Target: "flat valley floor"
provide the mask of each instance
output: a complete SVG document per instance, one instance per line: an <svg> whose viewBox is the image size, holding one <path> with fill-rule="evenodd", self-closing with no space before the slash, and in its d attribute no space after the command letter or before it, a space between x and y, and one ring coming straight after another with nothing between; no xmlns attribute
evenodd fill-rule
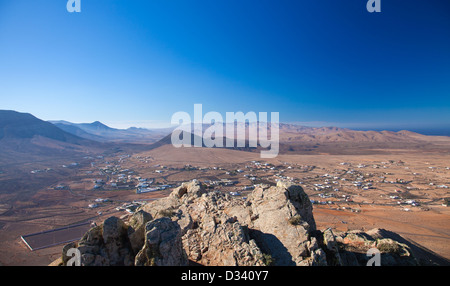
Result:
<svg viewBox="0 0 450 286"><path fill-rule="evenodd" d="M419 152L403 150L389 150L377 155L280 155L274 159L261 159L258 153L223 149L183 148L177 149L170 146L163 146L154 150L133 154L118 154L114 156L78 158L76 164L62 166L61 161L47 161L36 164L22 164L20 173L2 169L0 175L0 265L47 265L61 256L62 245L34 251L30 251L20 236L89 221L100 223L109 216L125 217L130 214L125 210L129 205L165 197L182 182L197 179L218 190L235 194L235 199L245 199L254 184L265 183L274 183L278 180L289 180L301 185L314 203L314 215L318 229L330 228L340 231L380 228L395 232L412 243L417 244L446 259L450 259L450 208L443 205L444 199L450 197L450 154L446 152ZM150 186L161 189L138 194L135 186L146 181Z"/></svg>

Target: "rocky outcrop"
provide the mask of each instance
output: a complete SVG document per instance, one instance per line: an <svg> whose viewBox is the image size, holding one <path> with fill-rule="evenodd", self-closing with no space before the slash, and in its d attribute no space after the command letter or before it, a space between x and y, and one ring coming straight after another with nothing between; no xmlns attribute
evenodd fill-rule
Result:
<svg viewBox="0 0 450 286"><path fill-rule="evenodd" d="M167 217L157 219L153 220L146 224L145 231L145 242L143 247L136 256L135 261L135 266L184 266L188 265L188 261L182 247L181 232L178 224Z"/></svg>
<svg viewBox="0 0 450 286"><path fill-rule="evenodd" d="M276 265L298 265L304 258L307 254L306 246L309 239L309 233L315 230L316 226L312 213L312 206L309 199L301 187L282 183L278 183L277 186L267 187L263 186L255 189L250 197L248 210L252 218L248 226L257 242L262 248L264 252L269 253L273 258Z"/></svg>
<svg viewBox="0 0 450 286"><path fill-rule="evenodd" d="M81 264L88 266L104 266L108 265L115 266L129 266L134 264L133 261L134 256L131 247L127 233L128 229L127 225L121 220L115 217L107 218L102 225L94 227L87 232L79 242L77 247L81 254ZM63 252L63 257L66 255Z"/></svg>
<svg viewBox="0 0 450 286"><path fill-rule="evenodd" d="M142 248L144 246L146 234L146 224L153 219L151 215L146 212L142 210L139 210L130 218L128 223L129 225L128 231L128 236L133 253L138 253Z"/></svg>
<svg viewBox="0 0 450 286"><path fill-rule="evenodd" d="M183 184L177 188L167 197L144 205L125 222L114 217L109 217L103 224L89 230L77 245L64 246L62 260L64 265L68 259L66 253L70 247L77 247L80 251L83 265L128 265L147 266L168 265L172 266L195 265L239 266L288 265L310 266L319 265L365 265L369 258L366 254L369 249L377 248L381 254L382 265L417 265L416 261L407 245L382 236L380 231L335 233L332 229L317 230L312 211L312 205L308 197L301 187L279 181L276 186L259 185L246 199L233 197L215 190L209 190L199 182L195 180Z"/></svg>
<svg viewBox="0 0 450 286"><path fill-rule="evenodd" d="M418 262L413 255L409 246L382 235L383 230L377 229L373 229L366 232L358 231L353 231L336 233L335 239L338 244L340 255L342 258L341 265L359 265L367 263L367 252L371 249L376 249L380 252L381 264L384 266L411 266L418 265Z"/></svg>

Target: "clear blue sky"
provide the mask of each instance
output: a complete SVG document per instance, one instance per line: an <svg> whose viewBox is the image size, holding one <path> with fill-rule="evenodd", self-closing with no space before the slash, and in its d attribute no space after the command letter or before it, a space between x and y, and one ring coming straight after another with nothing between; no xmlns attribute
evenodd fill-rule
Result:
<svg viewBox="0 0 450 286"><path fill-rule="evenodd" d="M193 112L193 103L202 103L204 112L271 111L280 112L280 121L367 128L450 128L450 2L439 0L416 1L381 0L382 13L367 13L365 0L204 0L81 0L82 13L67 13L65 0L0 0L0 108L28 112L44 120L66 120L74 122L90 122L98 120L116 127L143 126L158 126L169 122L173 113L179 111Z"/></svg>

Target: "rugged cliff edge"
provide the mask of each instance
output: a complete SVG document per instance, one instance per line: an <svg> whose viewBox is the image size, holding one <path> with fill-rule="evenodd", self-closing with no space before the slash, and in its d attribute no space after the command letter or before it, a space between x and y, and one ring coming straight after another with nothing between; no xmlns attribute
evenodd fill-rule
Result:
<svg viewBox="0 0 450 286"><path fill-rule="evenodd" d="M247 199L238 198L216 191L209 191L199 182L195 180L179 186L167 197L144 205L126 221L113 217L108 218L100 225L89 230L79 242L66 245L62 252L62 264L65 265L69 259L66 252L71 248L78 248L81 254L81 264L87 266L107 266L111 265L140 266L177 266L190 265L239 266L257 266L272 265L287 266L294 265L303 266L326 265L366 265L368 260L367 251L375 247L380 253L381 265L418 265L419 263L407 245L383 236L384 230L375 229L367 232L355 231L337 233L330 229L317 230L312 211L312 205L308 197L301 187L287 183L280 182L275 186L258 186Z"/></svg>

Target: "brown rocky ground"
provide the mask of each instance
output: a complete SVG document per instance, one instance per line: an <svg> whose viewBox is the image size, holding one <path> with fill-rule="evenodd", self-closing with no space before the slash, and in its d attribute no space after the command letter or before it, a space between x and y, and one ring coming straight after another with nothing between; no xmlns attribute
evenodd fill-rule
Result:
<svg viewBox="0 0 450 286"><path fill-rule="evenodd" d="M328 205L313 205L316 224L318 229L332 228L337 231L382 228L400 234L403 238L418 244L443 257L450 259L450 244L449 209L442 206L443 198L450 197L448 189L436 187L440 185L450 185L449 165L450 157L446 152L416 152L401 150L391 150L388 154L362 155L280 155L276 158L262 161L257 153L220 149L176 149L170 146L164 146L156 150L135 154L123 160L119 155L92 160L95 164L91 166L88 160L77 168L69 169L53 166L50 161L37 167L25 165L28 185L20 190L22 196L10 191L1 193L0 236L2 243L0 250L0 265L47 265L60 255L61 246L30 252L20 240L20 235L51 229L91 219L100 223L110 216L123 216L123 212L117 211L115 207L134 200L149 200L170 195L170 190L137 195L135 190L110 190L104 189L93 191L93 179L100 178L110 180L107 175L98 173L99 168L106 166L106 162L119 164L134 171L141 177L153 178L157 183L178 185L182 182L197 179L201 181L224 178L239 180L238 185L217 187L220 191L226 193L240 189L253 183L245 175L255 175L263 181L276 182L278 174L294 178L304 189L311 199L321 199L317 196L324 191L314 191L314 183L323 183L325 173L342 175L346 170L353 169L363 174L373 174L364 178L373 180L375 189L363 190L353 187L351 183L355 178L339 182L340 195L352 196L353 202L347 202L337 198L329 198L336 203ZM421 202L419 207L398 205L396 201L389 198L397 189L401 190L400 196ZM17 184L13 181L24 179L4 172L0 179L8 184L1 187L14 188ZM266 169L246 168L253 161L261 161L281 167L274 170ZM86 207L97 198L110 198L112 202L93 210ZM407 185L375 182L381 175L388 180L403 179L413 181ZM52 166L55 173L27 174L32 170ZM70 190L55 191L53 187L59 184L70 185ZM187 164L199 168L192 170L180 170ZM242 168L243 173L224 173ZM156 173L162 166L166 167L163 173ZM53 178L49 186L47 177ZM340 165L343 161L351 165ZM250 192L242 192L243 197ZM310 169L303 166L315 166ZM355 208L360 212L351 212ZM361 164L367 167L358 168ZM404 211L407 206L409 211Z"/></svg>
<svg viewBox="0 0 450 286"><path fill-rule="evenodd" d="M75 247L79 250L81 265L90 266L184 266L191 265L232 266L269 265L288 266L365 265L368 260L366 253L374 249L381 255L380 262L384 265L421 265L430 261L417 259L408 245L386 236L389 232L377 228L367 232L356 231L346 232L336 232L328 228L322 231L317 230L312 211L312 205L302 187L279 181L276 186L258 186L245 201L220 192L207 189L206 185L194 180L177 188L166 198L146 204L125 221L111 216L100 225L89 230L79 242L66 245L62 252L62 264L68 263L67 251Z"/></svg>

